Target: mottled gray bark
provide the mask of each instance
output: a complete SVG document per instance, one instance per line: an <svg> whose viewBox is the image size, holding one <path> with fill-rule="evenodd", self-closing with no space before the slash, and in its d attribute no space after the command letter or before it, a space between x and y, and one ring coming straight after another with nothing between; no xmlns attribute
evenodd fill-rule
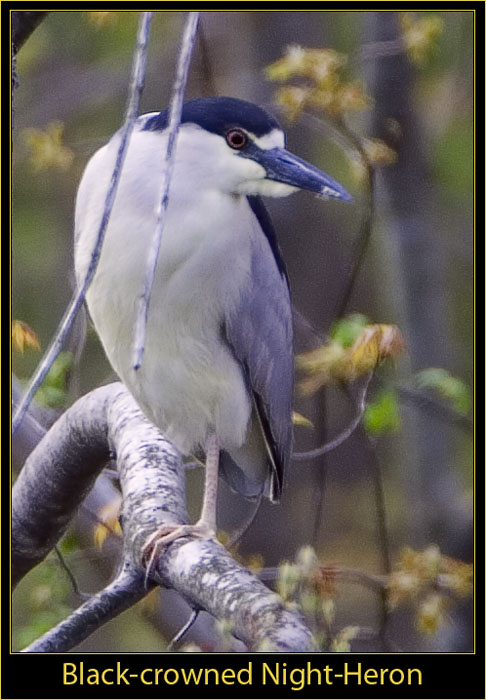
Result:
<svg viewBox="0 0 486 700"><path fill-rule="evenodd" d="M14 587L24 575L44 558L64 533L74 513L84 499L109 456L109 449L107 440L106 403L114 392L114 385L96 390L79 400L53 425L28 458L14 485L12 495L12 583Z"/></svg>
<svg viewBox="0 0 486 700"><path fill-rule="evenodd" d="M287 609L281 598L270 590L254 575L236 563L218 542L192 539L176 542L166 556L159 557L154 575L157 581L174 588L188 600L222 620L226 621L233 634L247 645L250 651L294 652L317 651L314 641L298 612Z"/></svg>
<svg viewBox="0 0 486 700"><path fill-rule="evenodd" d="M119 573L114 582L83 605L65 620L25 650L40 652L67 651L87 637L97 628L144 596L154 584L176 589L194 609L204 609L219 619L224 619L237 637L250 648L271 651L304 651L315 650L311 635L297 612L287 610L283 601L252 574L235 562L218 542L191 537L181 538L159 553L152 565L148 583L142 555L142 547L148 536L160 526L187 522L185 502L185 471L180 455L155 427L147 421L122 384L113 384L96 390L73 405L52 428L31 455L15 486L13 499L15 516L14 522L15 564L17 579L43 557L61 535L110 451L115 453L123 496L122 520L124 543L124 554Z"/></svg>

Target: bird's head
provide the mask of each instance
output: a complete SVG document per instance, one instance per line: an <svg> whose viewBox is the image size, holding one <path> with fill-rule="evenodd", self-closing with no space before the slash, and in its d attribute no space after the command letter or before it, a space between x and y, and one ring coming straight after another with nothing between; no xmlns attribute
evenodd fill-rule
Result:
<svg viewBox="0 0 486 700"><path fill-rule="evenodd" d="M274 197L286 196L298 189L308 190L318 195L348 201L352 199L346 189L324 172L285 149L285 135L275 118L259 106L239 99L226 97L196 99L186 102L183 108L177 146L177 164L182 165L185 177L195 175L208 186L233 194L255 194ZM142 131L164 132L168 123L168 112L148 115L142 121Z"/></svg>

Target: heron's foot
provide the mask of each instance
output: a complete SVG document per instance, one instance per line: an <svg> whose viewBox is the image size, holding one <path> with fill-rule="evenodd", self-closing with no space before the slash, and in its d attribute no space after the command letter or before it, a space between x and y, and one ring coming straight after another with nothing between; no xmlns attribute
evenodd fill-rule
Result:
<svg viewBox="0 0 486 700"><path fill-rule="evenodd" d="M214 529L205 522L201 520L194 524L174 525L164 525L160 527L147 538L142 548L142 561L147 561L146 570L146 580L149 576L155 559L163 548L180 538L188 536L197 537L216 541L216 533Z"/></svg>

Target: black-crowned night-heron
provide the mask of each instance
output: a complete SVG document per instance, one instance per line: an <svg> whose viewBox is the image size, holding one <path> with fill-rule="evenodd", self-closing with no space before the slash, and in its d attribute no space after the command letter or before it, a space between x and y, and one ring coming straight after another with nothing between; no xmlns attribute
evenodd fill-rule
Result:
<svg viewBox="0 0 486 700"><path fill-rule="evenodd" d="M282 197L302 188L325 197L350 200L346 190L326 174L285 150L285 135L276 120L260 107L239 99L220 97L187 101L183 107L157 269L149 307L143 363L137 370L133 366L133 340L137 303L143 287L147 253L154 232L167 140L168 111L146 114L138 119L130 143L95 277L87 293L87 307L111 364L145 414L184 455L206 453L206 482L202 513L196 525L165 529L157 534L162 544L188 533L213 536L216 528L216 493L219 468L233 489L249 498L263 495L278 501L292 450L293 341L290 294L285 268L271 222L259 196ZM99 228L120 139L117 134L90 159L80 184L76 206L75 264L78 281L84 279Z"/></svg>

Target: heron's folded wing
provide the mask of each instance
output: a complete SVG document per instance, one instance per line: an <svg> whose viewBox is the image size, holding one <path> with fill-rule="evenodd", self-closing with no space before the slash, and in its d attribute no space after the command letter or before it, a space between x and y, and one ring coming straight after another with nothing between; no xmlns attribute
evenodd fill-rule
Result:
<svg viewBox="0 0 486 700"><path fill-rule="evenodd" d="M264 231L266 239L256 245L252 257L252 269L247 290L237 308L225 319L224 332L228 343L244 370L255 405L264 436L272 471L271 499L276 501L280 496L284 475L292 450L292 406L294 373L292 319L289 288L286 274L269 217L259 198L249 197L249 203L259 225Z"/></svg>

